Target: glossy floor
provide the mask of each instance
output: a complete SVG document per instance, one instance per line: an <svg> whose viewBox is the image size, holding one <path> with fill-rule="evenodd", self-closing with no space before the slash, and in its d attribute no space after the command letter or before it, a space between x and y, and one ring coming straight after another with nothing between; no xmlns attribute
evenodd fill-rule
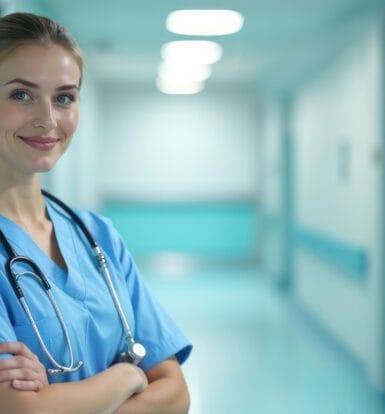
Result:
<svg viewBox="0 0 385 414"><path fill-rule="evenodd" d="M261 275L249 268L207 267L188 272L172 272L176 278L164 277L163 272L144 268L143 272L155 294L170 312L194 343L194 350L184 369L191 390L192 402L190 414L343 414L385 414L385 396L371 389L359 364L308 320L291 301L288 295L280 293L271 287Z"/></svg>

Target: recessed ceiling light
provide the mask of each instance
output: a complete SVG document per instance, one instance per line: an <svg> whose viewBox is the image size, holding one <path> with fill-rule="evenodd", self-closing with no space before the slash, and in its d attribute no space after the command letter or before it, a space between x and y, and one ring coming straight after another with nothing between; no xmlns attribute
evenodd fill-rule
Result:
<svg viewBox="0 0 385 414"><path fill-rule="evenodd" d="M174 33L186 35L192 35L207 36L212 35L214 36L230 34L238 32L242 28L244 21L243 15L236 11L230 10L178 10L169 14L166 21L166 26L168 30Z"/></svg>
<svg viewBox="0 0 385 414"><path fill-rule="evenodd" d="M203 81L209 78L212 71L210 65L188 64L181 62L173 61L175 62L164 61L159 65L158 72L158 77L165 79L170 79L184 81L188 80L191 81Z"/></svg>
<svg viewBox="0 0 385 414"><path fill-rule="evenodd" d="M185 41L175 41L164 44L161 49L161 53L163 60L171 61L192 62L203 64L211 64L216 62L222 57L222 48L218 43L205 40L187 40Z"/></svg>
<svg viewBox="0 0 385 414"><path fill-rule="evenodd" d="M156 83L158 90L166 94L170 94L187 95L196 94L200 92L204 89L204 82L178 82L166 80L158 77Z"/></svg>

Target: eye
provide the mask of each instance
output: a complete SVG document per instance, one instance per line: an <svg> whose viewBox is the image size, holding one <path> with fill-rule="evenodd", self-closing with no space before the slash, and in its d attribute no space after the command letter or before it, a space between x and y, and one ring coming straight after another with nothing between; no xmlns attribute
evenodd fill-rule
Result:
<svg viewBox="0 0 385 414"><path fill-rule="evenodd" d="M25 91L19 90L21 91L15 91L11 94L11 98L17 101L21 101L24 102L32 100L32 98L30 94Z"/></svg>
<svg viewBox="0 0 385 414"><path fill-rule="evenodd" d="M61 94L56 97L56 102L61 105L68 105L75 101L75 99L74 95L70 94Z"/></svg>

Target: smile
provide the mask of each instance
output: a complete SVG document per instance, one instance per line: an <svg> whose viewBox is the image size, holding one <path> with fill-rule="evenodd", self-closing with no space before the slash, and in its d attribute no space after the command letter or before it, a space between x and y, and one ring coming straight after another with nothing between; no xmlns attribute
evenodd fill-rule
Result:
<svg viewBox="0 0 385 414"><path fill-rule="evenodd" d="M54 147L59 140L58 138L48 137L38 136L34 136L26 137L18 136L21 140L29 146L40 151L49 151L54 148Z"/></svg>

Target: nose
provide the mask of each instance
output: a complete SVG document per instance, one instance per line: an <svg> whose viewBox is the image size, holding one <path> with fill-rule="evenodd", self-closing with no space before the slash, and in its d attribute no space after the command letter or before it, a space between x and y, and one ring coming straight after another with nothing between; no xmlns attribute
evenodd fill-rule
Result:
<svg viewBox="0 0 385 414"><path fill-rule="evenodd" d="M35 128L40 128L47 132L52 130L57 127L57 121L55 117L54 110L50 101L43 101L36 104L34 110L34 114L32 122L32 126Z"/></svg>

